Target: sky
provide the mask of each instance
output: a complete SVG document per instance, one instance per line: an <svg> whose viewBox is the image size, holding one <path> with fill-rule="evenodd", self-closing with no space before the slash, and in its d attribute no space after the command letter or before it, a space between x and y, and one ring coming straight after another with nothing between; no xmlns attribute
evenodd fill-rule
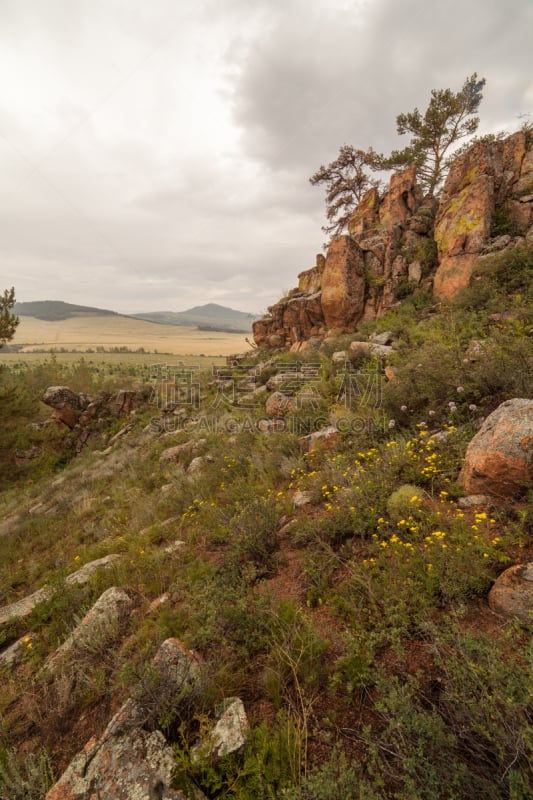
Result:
<svg viewBox="0 0 533 800"><path fill-rule="evenodd" d="M51 299L129 312L179 310L211 302L259 314L297 283L297 273L313 266L324 241L324 187L310 185L308 179L321 165L333 161L343 143L384 152L408 143L396 134L395 117L400 113L427 106L432 88L460 89L466 77L476 72L487 81L480 110L479 134L519 128L521 115L533 112L533 0L192 0L0 0L0 290L14 285L18 301Z"/></svg>

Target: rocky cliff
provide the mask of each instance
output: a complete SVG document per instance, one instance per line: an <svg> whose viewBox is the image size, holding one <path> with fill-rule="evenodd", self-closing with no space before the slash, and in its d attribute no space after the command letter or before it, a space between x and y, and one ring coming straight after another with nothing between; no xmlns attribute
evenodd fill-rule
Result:
<svg viewBox="0 0 533 800"><path fill-rule="evenodd" d="M439 198L425 197L417 185L414 165L391 177L388 190L381 196L375 188L368 191L350 218L347 235L334 237L325 258L317 255L316 265L298 276L298 287L269 309L268 316L255 322L253 328L255 342L259 347L302 349L327 335L354 331L360 322L378 318L415 287L422 285L430 289L438 299L452 298L469 283L474 261L484 254L516 245L524 239L533 240L533 137L522 131L503 139L481 139L454 160Z"/></svg>

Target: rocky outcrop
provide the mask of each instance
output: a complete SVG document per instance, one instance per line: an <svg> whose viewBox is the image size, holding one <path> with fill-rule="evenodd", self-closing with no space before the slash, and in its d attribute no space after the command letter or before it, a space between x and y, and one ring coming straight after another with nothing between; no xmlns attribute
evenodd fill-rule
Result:
<svg viewBox="0 0 533 800"><path fill-rule="evenodd" d="M187 800L186 795L170 788L172 773L175 766L175 759L173 751L160 731L149 732L137 727L132 727L129 717L122 708L113 718L100 738L90 740L70 764L59 780L47 794L45 800L131 800L137 798L144 800L155 798L162 800Z"/></svg>
<svg viewBox="0 0 533 800"><path fill-rule="evenodd" d="M526 622L533 622L533 562L525 564L516 565L504 571L498 578L489 592L488 601L493 611L508 617L517 618Z"/></svg>
<svg viewBox="0 0 533 800"><path fill-rule="evenodd" d="M50 587L43 587L32 594L13 603L0 608L0 625L4 624L12 620L28 616L38 604L52 597L55 590ZM109 554L109 555L88 563L75 572L70 574L65 580L66 585L86 585L93 574L98 570L102 568L108 568L114 565L122 557L118 554Z"/></svg>
<svg viewBox="0 0 533 800"><path fill-rule="evenodd" d="M66 659L74 660L85 651L96 651L104 649L117 637L121 629L125 627L134 606L134 600L131 593L124 589L115 587L111 587L103 593L64 642L50 657L44 667L51 672L55 672Z"/></svg>
<svg viewBox="0 0 533 800"><path fill-rule="evenodd" d="M204 794L195 788L190 794L169 788L176 763L174 752L161 733L154 725L162 710L168 711L170 702L177 704L181 696L198 684L200 672L196 657L176 639L167 639L160 647L152 662L153 668L149 693L141 686L112 719L101 736L90 739L81 752L76 755L59 780L47 794L45 800L148 800L202 800Z"/></svg>
<svg viewBox="0 0 533 800"><path fill-rule="evenodd" d="M71 433L70 437L76 452L80 452L89 439L101 434L105 428L107 420L131 414L147 400L147 391L120 390L113 395L91 395L75 392L66 386L51 386L46 389L42 397L42 402L53 409L51 419L56 422L65 425Z"/></svg>
<svg viewBox="0 0 533 800"><path fill-rule="evenodd" d="M353 332L362 319L375 319L396 301L395 292L402 281L421 280L432 248L431 241L426 248L419 242L427 239L432 226L434 205L431 201L423 205L420 191L416 185L414 165L403 172L392 176L389 189L381 199L375 187L367 192L349 220L348 227L349 235L334 238L323 263L317 258L317 268L300 274L299 290L290 291L288 297L269 308L269 316L255 322L253 327L256 344L266 347L290 347L316 336L324 337L329 331L342 332Z"/></svg>
<svg viewBox="0 0 533 800"><path fill-rule="evenodd" d="M325 322L321 302L321 292L316 292L312 294L288 298L269 308L269 316L253 323L254 339L258 346L275 349L289 347L293 344L308 339L314 335L325 333Z"/></svg>
<svg viewBox="0 0 533 800"><path fill-rule="evenodd" d="M503 140L495 141L479 141L454 161L444 185L435 226L435 239L438 247L439 265L435 275L434 290L437 297L451 298L469 283L474 262L489 243L495 215L499 214L499 221L516 235L524 235L532 224L533 174L533 156L524 132L519 132Z"/></svg>
<svg viewBox="0 0 533 800"><path fill-rule="evenodd" d="M498 497L516 497L533 486L533 400L525 399L512 399L501 404L485 421L468 446L460 479L467 493L471 495L486 495Z"/></svg>
<svg viewBox="0 0 533 800"><path fill-rule="evenodd" d="M68 386L51 386L46 389L42 397L42 402L53 409L52 418L64 424L71 429L79 425L86 428L96 417L118 417L130 414L140 406L147 396L143 391L120 390L113 395L92 395L74 392Z"/></svg>
<svg viewBox="0 0 533 800"><path fill-rule="evenodd" d="M360 321L372 320L380 316L417 285L424 284L428 290L432 287L437 298L451 298L470 281L474 260L491 250L514 246L531 232L533 220L533 151L527 134L520 132L501 140L486 138L477 142L454 162L444 185L440 201L430 196L424 198L416 182L415 165L391 177L388 190L381 196L375 187L367 192L349 219L347 236L336 237L331 243L325 260L317 257L317 266L300 274L298 288L291 290L286 298L268 309L268 315L253 325L255 343L262 348L302 350L306 341L333 333L353 332Z"/></svg>

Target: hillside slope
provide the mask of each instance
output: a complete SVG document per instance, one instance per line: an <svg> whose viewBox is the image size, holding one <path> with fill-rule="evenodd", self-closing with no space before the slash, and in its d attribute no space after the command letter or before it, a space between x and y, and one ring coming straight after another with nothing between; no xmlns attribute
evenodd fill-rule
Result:
<svg viewBox="0 0 533 800"><path fill-rule="evenodd" d="M13 800L160 797L170 800L397 800L529 800L533 795L533 716L530 667L533 620L533 246L524 238L469 264L470 282L451 299L438 299L423 281L377 318L360 321L352 332L333 332L297 352L268 344L206 374L182 365L160 364L114 383L84 363L67 367L55 360L27 368L1 371L0 400L0 794Z"/></svg>

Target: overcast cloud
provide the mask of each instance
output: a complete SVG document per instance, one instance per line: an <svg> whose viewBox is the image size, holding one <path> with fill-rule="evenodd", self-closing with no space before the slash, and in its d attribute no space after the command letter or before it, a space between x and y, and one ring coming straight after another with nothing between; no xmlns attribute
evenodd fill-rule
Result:
<svg viewBox="0 0 533 800"><path fill-rule="evenodd" d="M14 285L19 301L58 299L122 311L179 310L212 301L258 313L296 283L297 272L312 266L323 241L324 206L322 190L307 181L320 164L334 159L341 143L384 150L405 144L394 132L397 113L427 106L431 88L458 88L473 71L488 79L482 104L480 133L516 129L533 104L532 58L533 3L528 0L275 0L24 0L0 0L0 289Z"/></svg>

